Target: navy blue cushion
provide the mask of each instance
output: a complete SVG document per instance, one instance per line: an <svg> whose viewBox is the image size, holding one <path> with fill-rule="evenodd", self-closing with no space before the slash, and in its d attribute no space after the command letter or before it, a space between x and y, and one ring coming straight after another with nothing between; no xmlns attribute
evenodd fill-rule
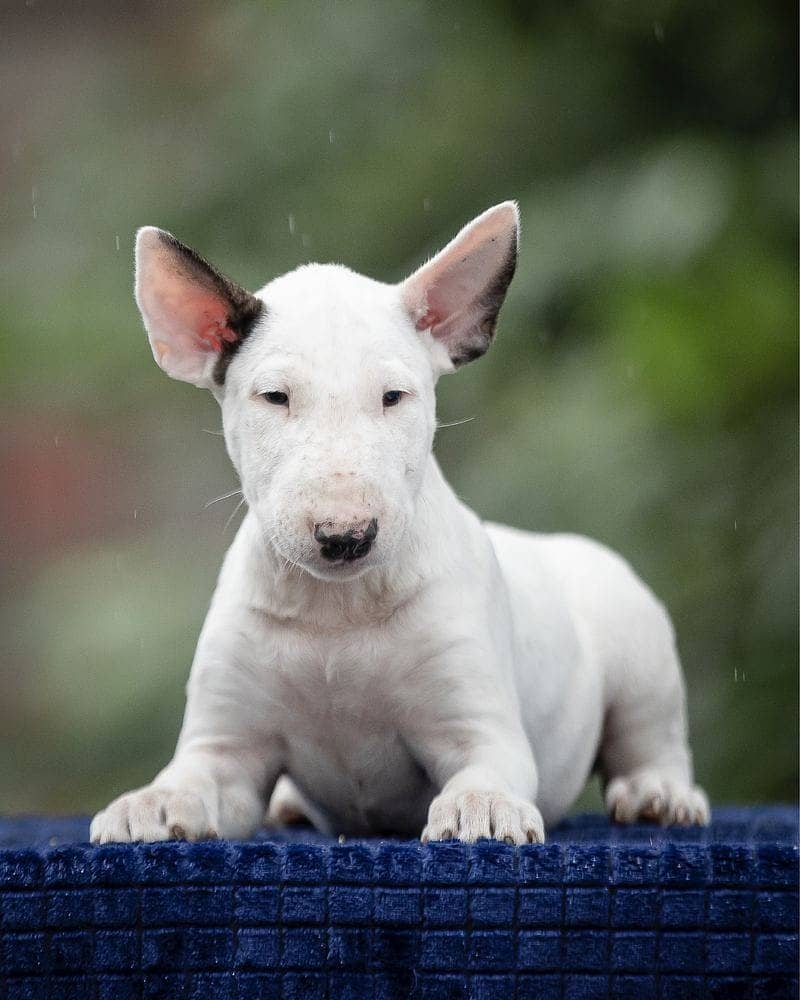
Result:
<svg viewBox="0 0 800 1000"><path fill-rule="evenodd" d="M174 998L340 1000L405 998L471 998L477 1000L619 997L651 998L796 997L798 992L798 809L777 807L716 810L711 828L664 831L653 826L613 827L600 816L581 816L563 823L542 847L515 848L487 841L471 846L388 840L338 842L307 831L262 835L252 841L89 846L86 819L17 818L0 821L0 1000Z"/></svg>

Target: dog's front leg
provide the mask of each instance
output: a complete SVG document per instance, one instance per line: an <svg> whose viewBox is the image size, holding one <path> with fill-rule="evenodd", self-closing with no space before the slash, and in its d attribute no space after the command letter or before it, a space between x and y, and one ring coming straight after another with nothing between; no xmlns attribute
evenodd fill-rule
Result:
<svg viewBox="0 0 800 1000"><path fill-rule="evenodd" d="M515 844L544 842L544 826L541 813L534 803L539 779L530 744L511 707L491 705L461 718L435 719L422 712L420 717L433 725L417 728L409 742L415 754L440 790L429 806L428 820L421 836L422 842L451 839L474 842L481 838L491 838Z"/></svg>
<svg viewBox="0 0 800 1000"><path fill-rule="evenodd" d="M90 838L95 843L166 840L170 839L247 838L260 825L268 799L283 765L280 739L269 731L266 721L270 715L249 676L217 667L193 670L183 727L174 758L149 785L118 797L92 820Z"/></svg>

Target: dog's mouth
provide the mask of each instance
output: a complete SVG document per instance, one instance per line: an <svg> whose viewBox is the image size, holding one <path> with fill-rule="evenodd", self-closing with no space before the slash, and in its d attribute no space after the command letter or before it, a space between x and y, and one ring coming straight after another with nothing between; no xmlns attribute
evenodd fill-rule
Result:
<svg viewBox="0 0 800 1000"><path fill-rule="evenodd" d="M317 557L304 563L305 569L318 579L339 581L355 579L367 573L375 564L375 560L365 553L361 555L343 554L335 558L321 552Z"/></svg>
<svg viewBox="0 0 800 1000"><path fill-rule="evenodd" d="M341 582L353 580L364 575L374 567L377 561L374 557L374 549L370 553L357 556L351 553L342 553L333 558L328 554L323 554L320 550L304 553L298 557L289 555L275 546L280 565L286 572L296 574L300 570L319 580Z"/></svg>

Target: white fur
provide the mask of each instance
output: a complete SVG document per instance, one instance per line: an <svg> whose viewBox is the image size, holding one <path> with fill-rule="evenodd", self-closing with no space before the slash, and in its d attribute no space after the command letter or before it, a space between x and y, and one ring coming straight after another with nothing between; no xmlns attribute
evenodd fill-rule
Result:
<svg viewBox="0 0 800 1000"><path fill-rule="evenodd" d="M453 340L474 335L478 294L516 239L517 209L507 202L475 220L436 258L400 287L380 284L339 266L307 265L272 282L258 293L266 312L232 361L223 387L210 379L215 346L203 332L192 342L192 306L185 313L185 284L173 295L154 229L140 234L138 298L157 358L172 374L211 388L220 402L227 446L250 509L225 559L192 666L185 717L174 758L148 787L123 795L93 819L93 842L248 836L260 825L277 781L274 814L304 813L330 833L392 832L431 839L495 837L515 843L537 841L571 806L597 761L606 783L608 808L619 821L648 817L667 823L707 822L708 802L693 782L686 732L682 678L669 619L663 607L620 557L587 538L526 533L482 522L454 496L432 456L436 378L452 368ZM312 530L320 521L342 530L373 518L379 523L375 544L363 560L334 564L322 558ZM383 393L397 388L405 392L397 406L383 408ZM265 402L263 392L287 392L288 407ZM203 319L224 329L224 324L213 310Z"/></svg>

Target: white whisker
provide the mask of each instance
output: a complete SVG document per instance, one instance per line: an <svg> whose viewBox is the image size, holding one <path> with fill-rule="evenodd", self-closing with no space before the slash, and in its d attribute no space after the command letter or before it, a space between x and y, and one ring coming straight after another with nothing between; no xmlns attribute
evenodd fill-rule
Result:
<svg viewBox="0 0 800 1000"><path fill-rule="evenodd" d="M285 573L289 572L295 564L292 560L282 554L278 549L276 544L277 540L277 533L268 536L268 542L272 545L275 554L281 563L280 572Z"/></svg>
<svg viewBox="0 0 800 1000"><path fill-rule="evenodd" d="M234 509L223 528L222 534L224 535L234 518L238 512L245 502L245 498L243 495L241 499Z"/></svg>
<svg viewBox="0 0 800 1000"><path fill-rule="evenodd" d="M437 422L436 427L437 429L452 427L464 424L471 421L475 419L475 416L471 416L462 419L443 423Z"/></svg>
<svg viewBox="0 0 800 1000"><path fill-rule="evenodd" d="M237 495L242 495L242 489L237 489L232 491L213 499L208 501L204 506L206 510L207 509L214 504L219 502L233 497Z"/></svg>

